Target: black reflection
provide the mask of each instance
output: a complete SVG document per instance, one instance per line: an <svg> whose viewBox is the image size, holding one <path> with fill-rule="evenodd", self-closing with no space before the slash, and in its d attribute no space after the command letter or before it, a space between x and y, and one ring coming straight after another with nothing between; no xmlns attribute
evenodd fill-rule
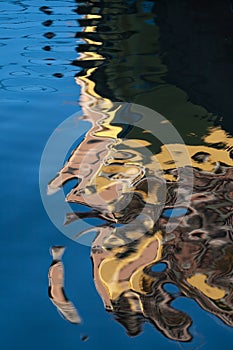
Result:
<svg viewBox="0 0 233 350"><path fill-rule="evenodd" d="M47 27L52 25L53 21L52 20L49 20L42 22L42 26L43 25Z"/></svg>
<svg viewBox="0 0 233 350"><path fill-rule="evenodd" d="M52 32L47 32L43 34L47 39L51 39L56 36L56 34Z"/></svg>
<svg viewBox="0 0 233 350"><path fill-rule="evenodd" d="M47 45L42 48L42 49L46 51L51 51L51 47Z"/></svg>
<svg viewBox="0 0 233 350"><path fill-rule="evenodd" d="M50 15L54 12L51 10L52 9L47 6L42 6L38 9L48 15Z"/></svg>
<svg viewBox="0 0 233 350"><path fill-rule="evenodd" d="M64 75L61 73L55 73L52 75L58 78L62 78Z"/></svg>
<svg viewBox="0 0 233 350"><path fill-rule="evenodd" d="M233 134L232 112L233 102L232 104L231 93L233 87L233 13L231 10L230 1L226 0L220 1L215 0L210 3L208 0L198 1L192 0L187 3L179 0L172 1L166 0L157 2L156 10L157 14L157 22L160 28L160 44L164 62L168 68L167 81L178 86L186 91L192 101L206 108L219 116L220 121L224 128Z"/></svg>

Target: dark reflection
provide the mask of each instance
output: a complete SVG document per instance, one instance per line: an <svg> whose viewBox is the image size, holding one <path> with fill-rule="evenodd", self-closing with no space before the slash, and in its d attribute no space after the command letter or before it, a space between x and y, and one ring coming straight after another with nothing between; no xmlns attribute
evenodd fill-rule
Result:
<svg viewBox="0 0 233 350"><path fill-rule="evenodd" d="M52 32L48 32L43 34L47 39L51 39L56 36L56 34Z"/></svg>
<svg viewBox="0 0 233 350"><path fill-rule="evenodd" d="M51 51L51 47L47 45L42 48L42 49L46 51Z"/></svg>
<svg viewBox="0 0 233 350"><path fill-rule="evenodd" d="M85 342L89 340L89 336L87 335L83 335L80 337L83 342Z"/></svg>
<svg viewBox="0 0 233 350"><path fill-rule="evenodd" d="M188 341L193 339L189 329L192 323L191 317L184 312L174 308L172 302L181 295L194 299L202 308L218 317L232 327L233 307L232 303L233 259L232 228L233 202L232 137L223 127L222 117L226 116L230 103L225 104L224 95L232 83L230 65L229 76L224 76L225 85L221 92L213 86L212 74L218 65L215 50L225 45L224 38L220 35L219 46L214 44L217 35L211 24L218 8L226 31L232 27L228 20L232 14L225 1L212 3L210 10L205 1L191 2L158 0L152 1L81 1L76 12L83 17L78 20L81 29L75 36L82 41L76 49L79 55L71 64L82 69L76 76L76 82L81 88L80 104L83 110L84 118L93 124L84 139L73 151L68 160L48 186L49 195L54 193L70 180L79 180L66 197L68 202L78 203L89 207L90 211L67 213L65 225L84 218L99 218L103 223L94 229L97 233L92 245L92 256L95 284L106 309L114 314L116 320L123 325L130 336L140 334L144 320L149 321L168 338L181 341ZM164 115L176 127L186 145L168 139L163 145L149 130L136 127L139 114L126 125L119 122L118 115L131 116L131 107L125 107L124 102L136 103L150 108ZM169 282L179 288L179 293L172 293L165 288ZM229 49L222 52L225 69L231 53ZM207 48L197 47L201 29L206 33L200 45L206 44ZM206 70L202 68L213 58L212 66ZM89 232L74 232L75 239ZM214 106L208 98L215 91ZM208 54L208 42L212 42L213 50ZM157 264L163 264L163 270L156 269ZM150 119L151 125L156 123L156 119Z"/></svg>
<svg viewBox="0 0 233 350"><path fill-rule="evenodd" d="M43 22L42 21L42 25L46 26L47 27L52 25L53 23L53 21L52 20L48 20Z"/></svg>
<svg viewBox="0 0 233 350"><path fill-rule="evenodd" d="M232 20L233 16L228 1L213 1L209 7L206 1L193 1L188 6L184 1L177 0L171 5L169 1L138 1L119 1L112 3L105 1L100 3L92 2L82 3L77 10L77 14L83 14L86 18L78 20L81 27L85 29L77 33L77 38L83 39L84 43L78 45L77 52L86 52L72 64L83 68L77 77L88 75L95 84L95 90L100 96L115 101L132 102L152 108L166 117L173 123L187 144L196 145L205 144L204 140L209 128L223 124L231 131L231 120L232 100L229 95L233 88L233 79L232 50L228 48L227 40L232 34ZM222 25L217 32L215 21L218 12ZM222 142L221 137L213 143ZM217 59L221 52L222 61Z"/></svg>
<svg viewBox="0 0 233 350"><path fill-rule="evenodd" d="M53 11L51 10L52 9L47 6L42 6L38 9L48 15L51 15Z"/></svg>
<svg viewBox="0 0 233 350"><path fill-rule="evenodd" d="M52 75L58 78L62 78L64 75L61 73L55 73Z"/></svg>
<svg viewBox="0 0 233 350"><path fill-rule="evenodd" d="M187 3L179 0L171 1L167 0L157 1L157 22L160 28L161 37L160 35L161 54L168 69L167 81L178 86L186 91L192 101L210 110L218 116L218 120L228 131L233 132L232 117L232 111L233 105L231 94L233 87L233 15L231 7L231 1L211 1L211 5L208 0L198 1L192 0Z"/></svg>

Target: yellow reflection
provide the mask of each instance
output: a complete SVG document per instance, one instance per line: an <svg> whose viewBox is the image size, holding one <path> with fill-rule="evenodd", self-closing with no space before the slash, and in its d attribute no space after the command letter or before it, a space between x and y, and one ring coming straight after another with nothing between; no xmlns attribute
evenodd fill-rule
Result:
<svg viewBox="0 0 233 350"><path fill-rule="evenodd" d="M223 144L223 146L232 147L233 145L233 137L228 133L224 130L222 129L218 126L219 127L210 127L208 130L209 134L203 138L206 143L212 144L219 143Z"/></svg>
<svg viewBox="0 0 233 350"><path fill-rule="evenodd" d="M88 14L84 16L88 19L99 19L103 16L95 14L94 14Z"/></svg>
<svg viewBox="0 0 233 350"><path fill-rule="evenodd" d="M84 38L83 40L85 40L87 44L94 45L96 45L101 46L102 44L102 42L95 41L88 38Z"/></svg>
<svg viewBox="0 0 233 350"><path fill-rule="evenodd" d="M95 26L86 26L84 30L84 31L88 33L92 32L96 32L96 28L98 27Z"/></svg>
<svg viewBox="0 0 233 350"><path fill-rule="evenodd" d="M145 244L140 247L145 255L147 254L146 247L148 251L148 247L152 248L153 249L151 245L152 243L155 245L157 249L156 254L153 259L150 263L150 264L154 264L160 260L162 256L162 234L161 232L157 232L156 234L147 245ZM130 279L131 285L133 290L140 293L145 293L147 292L143 290L143 287L141 281L142 281L143 271L146 266L148 266L148 261L147 264L142 265L138 270L133 273Z"/></svg>
<svg viewBox="0 0 233 350"><path fill-rule="evenodd" d="M230 156L230 153L225 149L216 149L212 147L200 145L201 146L194 146L178 144L169 144L161 146L161 152L154 156L161 166L163 170L167 170L171 168L171 162L173 162L176 167L182 167L187 166L187 151L189 154L192 166L196 168L200 169L204 171L213 172L216 167L218 162L221 162L229 166L233 166L233 160ZM196 160L194 156L201 153L206 154L202 161ZM233 142L232 137L229 141Z"/></svg>
<svg viewBox="0 0 233 350"><path fill-rule="evenodd" d="M103 56L96 53L90 52L82 52L80 55L79 60L81 61L96 60L105 60L105 58Z"/></svg>
<svg viewBox="0 0 233 350"><path fill-rule="evenodd" d="M117 299L122 293L128 290L132 290L136 292L142 293L146 293L144 290L141 282L144 274L143 271L145 267L149 264L153 264L157 262L161 258L162 254L162 232L157 232L154 236L146 239L142 239L137 248L136 252L131 254L129 257L121 260L115 256L119 248L115 248L110 256L105 258L100 265L99 270L99 276L102 283L105 287L108 292L110 299L113 300Z"/></svg>
<svg viewBox="0 0 233 350"><path fill-rule="evenodd" d="M226 293L225 291L217 287L213 287L209 285L206 281L207 280L207 276L204 274L196 274L192 276L188 278L187 277L187 282L191 285L199 290L209 298L214 300L218 300L219 299L224 298L224 297Z"/></svg>

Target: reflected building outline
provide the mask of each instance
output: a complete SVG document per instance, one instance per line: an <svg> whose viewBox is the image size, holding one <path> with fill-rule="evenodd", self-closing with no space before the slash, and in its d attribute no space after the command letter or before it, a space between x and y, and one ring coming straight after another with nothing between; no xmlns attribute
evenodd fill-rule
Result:
<svg viewBox="0 0 233 350"><path fill-rule="evenodd" d="M81 89L80 105L83 111L83 118L91 122L92 126L79 146L74 150L66 163L49 185L51 192L60 189L68 180L79 179L78 183L67 196L67 201L88 206L92 209L86 213L67 213L66 224L83 218L94 217L102 219L103 224L95 228L97 233L92 246L91 255L96 288L102 299L106 310L114 314L116 320L122 324L130 336L140 334L144 320L149 321L169 339L188 342L193 338L189 329L192 323L191 317L184 312L176 309L170 304L177 298L163 288L168 282L177 285L181 295L194 299L203 309L215 315L228 325L233 326L233 306L232 302L233 260L232 228L233 206L232 136L222 128L219 118L205 108L190 101L186 92L167 80L168 69L161 58L159 19L156 14L159 10L153 1L136 0L111 2L106 1L82 3L77 8L77 14L84 16L77 21L82 29L75 36L84 43L78 45L79 56L72 64L83 69L76 75L76 81ZM187 145L171 144L177 153L177 159L172 159L167 147L155 140L148 130L140 130L135 127L128 129L115 118L125 102L135 103L154 109L166 117L180 133ZM190 183L188 167L181 155L188 149L194 174L194 185L189 208L182 208L182 202L178 208L188 210L178 225L179 216L174 214L178 183L182 184L184 200L189 195ZM158 162L163 172L152 175L154 197L150 198L148 188L148 178ZM154 272L152 266L162 262L167 268L160 272ZM170 218L175 228L170 235L166 234L166 226ZM140 148L147 148L153 155L145 159ZM167 187L165 199L160 190L165 182ZM177 167L183 169L183 177L178 176ZM158 220L153 220L160 209L161 214ZM148 211L143 213L146 203ZM116 101L119 108L113 108ZM81 233L76 233L77 239Z"/></svg>

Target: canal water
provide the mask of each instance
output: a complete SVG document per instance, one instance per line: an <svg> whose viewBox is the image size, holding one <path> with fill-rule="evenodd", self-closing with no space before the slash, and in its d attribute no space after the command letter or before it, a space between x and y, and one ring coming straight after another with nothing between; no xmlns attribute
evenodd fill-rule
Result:
<svg viewBox="0 0 233 350"><path fill-rule="evenodd" d="M187 1L178 0L74 1L8 1L0 1L1 96L1 150L2 167L1 236L1 293L1 347L6 350L17 349L65 348L108 349L137 349L153 347L160 349L231 349L233 318L233 244L232 240L233 156L232 92L233 88L233 13L231 1ZM62 143L69 146L63 156Z"/></svg>

